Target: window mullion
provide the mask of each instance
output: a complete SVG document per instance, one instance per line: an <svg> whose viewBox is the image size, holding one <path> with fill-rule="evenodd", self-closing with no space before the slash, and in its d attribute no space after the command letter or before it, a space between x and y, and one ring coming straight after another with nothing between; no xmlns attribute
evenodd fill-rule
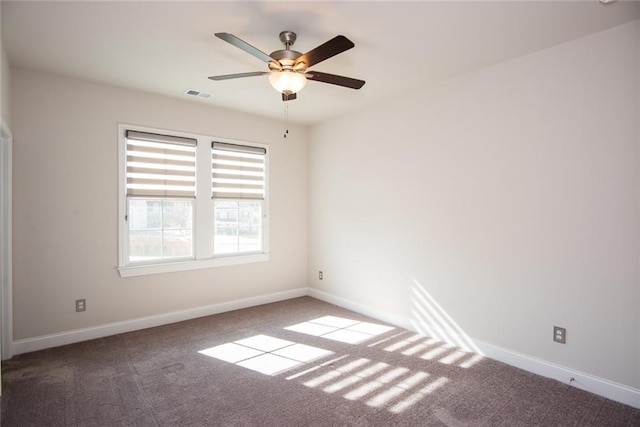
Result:
<svg viewBox="0 0 640 427"><path fill-rule="evenodd" d="M236 244L237 252L240 252L240 225L241 221L240 214L241 216L241 211L240 207L241 203L239 200L236 206L237 207L236 214Z"/></svg>
<svg viewBox="0 0 640 427"><path fill-rule="evenodd" d="M212 257L213 253L212 249L213 245L212 239L213 219L213 204L211 200L211 149L206 140L199 140L196 150L196 186L197 196L195 202L194 234L195 246L195 259L204 259Z"/></svg>
<svg viewBox="0 0 640 427"><path fill-rule="evenodd" d="M164 214L165 208L165 201L161 199L160 207L161 205L160 214L160 219L161 217L160 226L160 232L161 236L160 245L160 258L164 260L165 234Z"/></svg>

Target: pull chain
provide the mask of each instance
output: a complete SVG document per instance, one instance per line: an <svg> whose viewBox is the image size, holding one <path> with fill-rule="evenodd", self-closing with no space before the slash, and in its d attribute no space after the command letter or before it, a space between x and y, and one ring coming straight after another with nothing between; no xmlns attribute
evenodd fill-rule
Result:
<svg viewBox="0 0 640 427"><path fill-rule="evenodd" d="M289 128L288 130L289 124L288 106L288 102L284 102L285 106L284 110L285 130L283 137L284 138L286 139L289 132Z"/></svg>

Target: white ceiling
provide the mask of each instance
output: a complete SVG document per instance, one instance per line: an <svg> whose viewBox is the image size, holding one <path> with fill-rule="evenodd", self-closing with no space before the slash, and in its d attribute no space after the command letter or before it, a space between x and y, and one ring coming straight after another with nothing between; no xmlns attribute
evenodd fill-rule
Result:
<svg viewBox="0 0 640 427"><path fill-rule="evenodd" d="M345 1L175 2L19 1L2 0L1 4L2 38L9 61L13 67L36 70L128 88L136 89L282 119L284 104L264 76L218 82L206 79L212 75L267 70L266 64L214 36L215 32L229 32L267 53L283 48L277 36L283 30L292 30L299 35L294 49L304 53L340 33L355 42L355 48L318 64L310 69L367 80L366 85L359 91L311 81L289 105L290 120L304 124L314 124L388 98L410 97L414 87L427 85L501 62L640 18L640 3L619 1L605 6L597 0L544 2L538 1L477 1L349 2ZM213 94L207 101L183 94L189 88Z"/></svg>

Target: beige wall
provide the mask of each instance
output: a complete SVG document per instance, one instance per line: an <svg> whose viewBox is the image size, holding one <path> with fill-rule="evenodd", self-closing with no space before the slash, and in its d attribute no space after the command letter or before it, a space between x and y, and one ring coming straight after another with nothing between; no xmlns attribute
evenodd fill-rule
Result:
<svg viewBox="0 0 640 427"><path fill-rule="evenodd" d="M638 63L637 68L637 80L638 84L637 86L638 94L637 113L638 135L640 135L640 41L637 41L636 45L637 49L637 59ZM638 348L638 352L640 355L640 316L638 316L637 324ZM638 257L637 261L640 270L640 251L638 251ZM637 362L638 368L640 372L640 359L639 357ZM639 212L637 220L640 224L640 207ZM638 306L640 306L640 295L638 298ZM639 196L638 204L640 205L640 198ZM640 27L640 23L638 23L639 28ZM640 180L640 177L637 178ZM640 163L640 157L639 160Z"/></svg>
<svg viewBox="0 0 640 427"><path fill-rule="evenodd" d="M203 104L110 87L18 69L13 70L12 91L21 95L12 100L14 145L13 182L14 253L13 286L14 340L23 339L188 309L299 288L306 286L306 205L307 137L305 128L292 127L289 137L283 141L283 122L212 108ZM117 273L118 123L123 123L230 138L268 144L270 159L270 241L271 257L269 262L122 279ZM87 298L87 312L75 313L74 300Z"/></svg>
<svg viewBox="0 0 640 427"><path fill-rule="evenodd" d="M640 388L640 307L639 136L639 55L640 23L628 24L400 96L398 101L312 128L309 156L309 283L313 288L407 319L427 331L454 330L449 317L471 338L633 387ZM553 325L567 327L568 343L563 346L552 341ZM317 280L317 270L324 270L324 281Z"/></svg>
<svg viewBox="0 0 640 427"><path fill-rule="evenodd" d="M8 126L11 127L11 113L9 108L10 80L11 70L1 37L1 30L0 32L0 115ZM2 8L0 3L0 10Z"/></svg>
<svg viewBox="0 0 640 427"><path fill-rule="evenodd" d="M0 68L1 72L0 81L0 115L7 124L9 126L11 126L11 112L9 107L10 87L10 76L11 71L4 47L1 43L0 46Z"/></svg>

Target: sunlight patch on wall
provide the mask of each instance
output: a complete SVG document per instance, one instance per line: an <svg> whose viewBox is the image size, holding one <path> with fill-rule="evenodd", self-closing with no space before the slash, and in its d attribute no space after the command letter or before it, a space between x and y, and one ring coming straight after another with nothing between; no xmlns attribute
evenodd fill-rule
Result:
<svg viewBox="0 0 640 427"><path fill-rule="evenodd" d="M471 339L454 320L427 291L424 287L418 280L414 278L413 285L411 289L412 295L411 299L413 316L412 325L416 330L426 335L454 345L465 351L481 354L481 352Z"/></svg>
<svg viewBox="0 0 640 427"><path fill-rule="evenodd" d="M364 322L333 316L325 316L320 318L301 323L284 328L288 330L351 344L358 344L395 329L394 327Z"/></svg>

